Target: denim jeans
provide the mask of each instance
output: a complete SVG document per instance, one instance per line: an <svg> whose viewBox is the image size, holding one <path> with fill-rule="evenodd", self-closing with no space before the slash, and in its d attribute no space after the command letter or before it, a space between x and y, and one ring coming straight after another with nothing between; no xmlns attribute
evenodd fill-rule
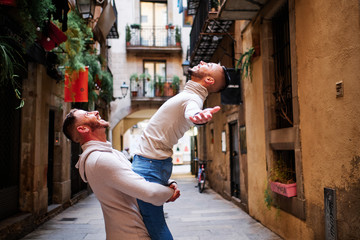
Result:
<svg viewBox="0 0 360 240"><path fill-rule="evenodd" d="M167 184L172 172L172 158L161 160L150 159L137 155L135 155L132 163L132 167L135 172L144 177L147 181L151 182L155 182L163 185L167 185ZM173 238L167 225L165 219L164 215L163 206L155 206L151 204L138 199L137 200L141 214L146 227L152 240L172 240Z"/></svg>

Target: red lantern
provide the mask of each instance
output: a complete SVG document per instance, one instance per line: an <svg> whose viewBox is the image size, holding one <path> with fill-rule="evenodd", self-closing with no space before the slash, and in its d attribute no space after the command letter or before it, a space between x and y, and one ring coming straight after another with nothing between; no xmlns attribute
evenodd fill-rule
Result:
<svg viewBox="0 0 360 240"><path fill-rule="evenodd" d="M16 7L16 1L14 0L0 0L0 5L6 5Z"/></svg>
<svg viewBox="0 0 360 240"><path fill-rule="evenodd" d="M67 40L67 37L54 23L50 22L48 26L47 36L43 36L39 41L42 46L43 46L45 50L49 51L53 49L57 46L59 45Z"/></svg>
<svg viewBox="0 0 360 240"><path fill-rule="evenodd" d="M64 102L88 102L88 68L86 65L85 70L73 71L71 75L71 77L69 77L69 72L67 69L65 72L65 77L64 98Z"/></svg>

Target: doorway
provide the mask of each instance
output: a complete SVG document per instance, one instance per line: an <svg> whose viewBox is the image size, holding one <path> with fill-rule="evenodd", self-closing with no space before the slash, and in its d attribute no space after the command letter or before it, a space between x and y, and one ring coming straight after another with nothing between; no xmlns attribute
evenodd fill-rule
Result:
<svg viewBox="0 0 360 240"><path fill-rule="evenodd" d="M48 199L48 205L51 205L53 202L53 182L54 154L54 137L55 139L54 130L55 113L54 109L49 111L49 115L48 142L48 158L47 177Z"/></svg>
<svg viewBox="0 0 360 240"><path fill-rule="evenodd" d="M239 138L237 128L238 130L238 125L236 121L234 122L229 123L229 127L230 147L230 161L231 183L231 196L238 198L240 198L240 174L239 143Z"/></svg>

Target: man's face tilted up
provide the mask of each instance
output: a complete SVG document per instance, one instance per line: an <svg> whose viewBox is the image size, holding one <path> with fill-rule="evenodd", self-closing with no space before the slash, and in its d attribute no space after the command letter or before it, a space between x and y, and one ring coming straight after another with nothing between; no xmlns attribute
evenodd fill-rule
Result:
<svg viewBox="0 0 360 240"><path fill-rule="evenodd" d="M225 74L224 70L221 65L214 63L208 63L201 61L200 62L200 63L192 68L191 67L188 71L191 76L191 79L196 82L198 82L207 88L209 92L218 92L222 90L226 87L226 83Z"/></svg>
<svg viewBox="0 0 360 240"><path fill-rule="evenodd" d="M109 123L101 118L98 111L92 111L90 112L78 109L72 109L66 117L63 124L63 131L66 136L71 140L78 143L82 144L88 141L93 140L106 141L106 128L109 127Z"/></svg>

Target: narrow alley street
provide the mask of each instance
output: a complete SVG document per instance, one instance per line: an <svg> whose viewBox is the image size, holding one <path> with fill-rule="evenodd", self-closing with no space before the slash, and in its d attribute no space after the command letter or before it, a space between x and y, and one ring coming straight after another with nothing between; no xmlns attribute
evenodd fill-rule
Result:
<svg viewBox="0 0 360 240"><path fill-rule="evenodd" d="M224 240L275 240L282 239L265 227L253 219L234 204L224 199L219 195L207 187L203 193L199 193L196 187L196 180L192 174L186 172L186 167L182 166L174 166L173 179L177 180L181 191L181 196L176 202L166 204L164 209L167 218L167 222L175 240L215 240L219 239ZM38 228L34 231L22 239L24 240L100 240L105 239L105 233L103 219L100 205L93 194L64 211Z"/></svg>

